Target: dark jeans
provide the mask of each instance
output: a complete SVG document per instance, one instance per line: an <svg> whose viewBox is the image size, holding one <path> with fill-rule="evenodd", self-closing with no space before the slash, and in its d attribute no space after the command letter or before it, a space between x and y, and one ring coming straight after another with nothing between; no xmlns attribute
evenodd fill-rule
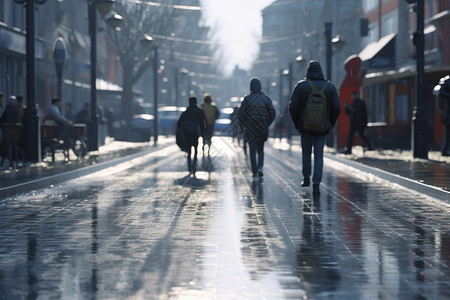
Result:
<svg viewBox="0 0 450 300"><path fill-rule="evenodd" d="M204 131L203 136L203 144L210 145L211 145L211 141L214 131L214 124L212 125L207 125Z"/></svg>
<svg viewBox="0 0 450 300"><path fill-rule="evenodd" d="M443 142L442 152L442 156L450 156L450 125L446 125L445 127L444 144Z"/></svg>
<svg viewBox="0 0 450 300"><path fill-rule="evenodd" d="M347 141L347 151L350 152L351 152L352 147L353 143L353 138L355 133L357 132L361 138L367 145L370 148L368 149L372 149L372 146L370 141L368 137L364 134L365 127L360 127L350 126L350 128Z"/></svg>
<svg viewBox="0 0 450 300"><path fill-rule="evenodd" d="M198 136L196 142L195 141L193 142L191 141L188 152L187 153L187 161L189 173L195 175L197 169L197 165L198 145ZM194 148L194 152L192 156L192 148Z"/></svg>
<svg viewBox="0 0 450 300"><path fill-rule="evenodd" d="M264 161L264 145L265 141L263 140L254 140L249 144L250 152L250 159L252 172L253 176L257 176L257 171L258 169L263 167ZM257 162L256 155L258 155L258 164Z"/></svg>
<svg viewBox="0 0 450 300"><path fill-rule="evenodd" d="M311 161L312 149L314 146L314 172L312 180L313 184L320 184L322 179L323 163L323 149L325 144L326 136L315 136L308 134L301 134L302 160L302 171L304 178L311 176Z"/></svg>

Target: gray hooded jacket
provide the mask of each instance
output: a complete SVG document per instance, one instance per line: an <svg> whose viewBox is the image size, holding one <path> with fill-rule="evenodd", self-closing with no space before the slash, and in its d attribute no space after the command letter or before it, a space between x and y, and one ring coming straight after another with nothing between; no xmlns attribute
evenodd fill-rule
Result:
<svg viewBox="0 0 450 300"><path fill-rule="evenodd" d="M267 140L268 136L268 128L275 118L275 110L271 100L268 96L261 92L261 84L259 80L255 78L253 78L250 83L250 94L244 97L239 110L238 115L240 125L245 131L245 138L247 142L251 142L254 140Z"/></svg>

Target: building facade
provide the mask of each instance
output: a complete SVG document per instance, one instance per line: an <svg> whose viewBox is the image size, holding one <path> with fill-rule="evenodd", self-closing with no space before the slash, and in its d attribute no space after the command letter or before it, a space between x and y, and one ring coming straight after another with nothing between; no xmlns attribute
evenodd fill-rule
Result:
<svg viewBox="0 0 450 300"><path fill-rule="evenodd" d="M416 29L416 14L414 10L415 5L409 5L405 0L362 0L362 14L368 21L368 36L362 40L361 50L357 56L361 61L361 70L364 75L362 79L360 91L368 106L369 121L375 125L371 131L372 137L377 140L378 146L384 148L402 148L409 149L411 145L411 134L413 111L416 104L415 85L416 67L414 42L412 38ZM439 104L431 92L441 77L450 74L449 52L450 10L450 2L439 0L425 0L425 27L424 34L425 46L424 103L426 127L429 149L438 149L442 146L444 126L440 122ZM340 124L347 124L348 116L340 116ZM340 135L340 146L345 145L343 131ZM344 103L350 101L348 95L340 100Z"/></svg>
<svg viewBox="0 0 450 300"><path fill-rule="evenodd" d="M85 102L90 102L90 38L88 30L89 23L87 18L88 6L87 1L47 1L41 5L36 5L35 14L35 55L36 63L35 67L36 87L35 96L41 118L54 97L58 95L58 83L54 58L55 41L60 38L65 42L65 62L63 67L61 97L65 103L72 102L75 113L81 109ZM1 0L0 5L0 89L6 96L13 95L23 95L26 102L26 33L25 8L23 4L18 4L13 0ZM120 83L120 72L116 71L118 65L115 61L114 49L111 45L100 24L97 38L98 68L98 78L105 82Z"/></svg>
<svg viewBox="0 0 450 300"><path fill-rule="evenodd" d="M288 103L294 84L305 77L307 65L310 60L316 60L321 63L325 76L338 85L346 74L343 65L345 58L354 53L361 43L359 20L361 13L361 5L360 1L338 0L276 0L262 11L263 23L263 35L260 44L260 53L252 69L252 73L259 77L265 82L270 82L271 97L275 100L280 110L284 111ZM326 23L330 24L331 34L330 41L326 35ZM326 51L328 44L333 46L329 58ZM326 65L330 60L330 66Z"/></svg>

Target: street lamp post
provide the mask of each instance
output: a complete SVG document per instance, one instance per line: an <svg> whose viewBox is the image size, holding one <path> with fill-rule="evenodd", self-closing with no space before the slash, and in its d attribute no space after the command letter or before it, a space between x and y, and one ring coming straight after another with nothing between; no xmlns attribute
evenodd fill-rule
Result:
<svg viewBox="0 0 450 300"><path fill-rule="evenodd" d="M412 143L411 141L413 156L416 158L421 158L428 159L427 139L428 139L426 132L427 123L426 118L424 100L424 23L424 0L418 0L416 1L407 1L410 3L417 2L416 7L416 30L415 34L416 54L416 96L415 105L413 113L412 136Z"/></svg>
<svg viewBox="0 0 450 300"><path fill-rule="evenodd" d="M186 81L186 90L187 90L186 92L182 92L181 95L184 96L188 95L189 87L189 77L188 79L189 70L188 70L185 68L181 68L180 72L182 75L182 81Z"/></svg>
<svg viewBox="0 0 450 300"><path fill-rule="evenodd" d="M27 91L26 107L24 111L23 124L24 122L24 138L26 142L25 153L26 158L30 161L36 162L41 160L40 130L38 113L35 95L35 25L35 21L34 14L35 4L44 4L47 0L15 0L16 3L26 5L26 63L27 73L26 77Z"/></svg>
<svg viewBox="0 0 450 300"><path fill-rule="evenodd" d="M154 56L153 69L154 73L153 77L154 81L154 145L156 145L158 140L158 93L159 95L158 86L158 64L159 66L158 59L158 48L155 44L154 49Z"/></svg>
<svg viewBox="0 0 450 300"><path fill-rule="evenodd" d="M332 46L331 42L332 36L332 23L328 21L325 25L326 48L326 53L327 75L327 79L331 81L332 79ZM326 144L329 148L334 146L334 135L333 130L327 135L326 140Z"/></svg>
<svg viewBox="0 0 450 300"><path fill-rule="evenodd" d="M106 15L111 9L111 7L115 0L88 0L89 33L91 40L90 55L91 63L90 74L91 96L90 94L91 101L91 105L90 109L91 113L90 121L87 128L88 138L87 145L88 151L94 151L98 150L98 132L97 97L96 78L97 80L97 30L96 7L102 15ZM114 14L113 20L121 19L121 17Z"/></svg>
<svg viewBox="0 0 450 300"><path fill-rule="evenodd" d="M340 50L345 43L345 42L340 39L339 35L332 39L332 23L328 21L325 25L326 50L326 61L327 66L326 70L327 74L326 76L329 81L332 81L332 65L333 47L335 51ZM335 134L335 130L332 129L326 138L326 145L329 147L334 147Z"/></svg>
<svg viewBox="0 0 450 300"><path fill-rule="evenodd" d="M326 24L325 22L325 28L326 48L326 62L327 68L326 67L327 76L326 74L327 79L331 81L332 79L332 46L331 42L332 38L332 24L331 22L327 22Z"/></svg>
<svg viewBox="0 0 450 300"><path fill-rule="evenodd" d="M174 67L174 77L175 95L175 107L178 107L179 105L180 91L179 88L179 78L178 73L179 71L177 67Z"/></svg>
<svg viewBox="0 0 450 300"><path fill-rule="evenodd" d="M58 97L61 97L62 91L62 76L65 59L66 49L64 41L61 37L60 37L56 39L54 46L54 61L56 69L57 77L57 93Z"/></svg>

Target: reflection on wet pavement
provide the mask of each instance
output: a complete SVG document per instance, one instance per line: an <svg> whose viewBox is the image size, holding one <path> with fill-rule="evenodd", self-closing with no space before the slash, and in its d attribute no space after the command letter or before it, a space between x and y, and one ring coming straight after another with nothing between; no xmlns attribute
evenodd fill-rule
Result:
<svg viewBox="0 0 450 300"><path fill-rule="evenodd" d="M341 167L326 166L320 194L313 194L309 188L301 188L300 154L288 149L276 149L266 146L265 180L253 182L243 151L226 139L216 138L210 159L202 156L196 178L188 175L185 156L173 145L109 169L62 184L5 200L0 211L0 294L2 299L282 299L444 299L450 297L450 216L448 207L431 204L426 197L379 181L365 174Z"/></svg>

